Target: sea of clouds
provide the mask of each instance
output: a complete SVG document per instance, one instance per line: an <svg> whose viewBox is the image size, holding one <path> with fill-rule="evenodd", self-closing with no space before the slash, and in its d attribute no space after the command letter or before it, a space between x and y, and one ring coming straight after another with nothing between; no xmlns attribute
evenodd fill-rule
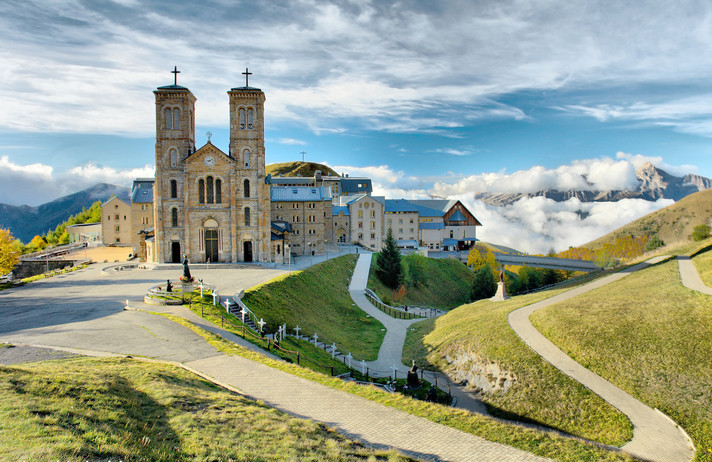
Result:
<svg viewBox="0 0 712 462"><path fill-rule="evenodd" d="M588 190L637 189L638 183L634 172L645 163L650 162L669 173L680 176L695 171L693 166L674 166L666 164L659 158L618 153L615 158L585 159L551 169L537 166L511 173L504 171L465 176L451 174L436 178L411 176L402 171L395 171L387 165L361 167L344 165L331 166L338 172L348 172L352 177L365 176L373 179L374 194L391 198L426 199L434 197L445 197L462 201L482 223L477 232L478 239L532 253L545 253L551 250L559 251L591 241L649 213L672 204L673 200L663 199L653 202L640 199L627 199L615 202L582 202L575 198L560 203L543 197L522 198L510 205L498 207L473 199L477 192L526 193L549 189L564 191L572 189ZM0 202L15 205L38 205L52 199L81 190L101 182L129 186L135 177L153 177L153 166L149 165L131 169L120 170L91 163L74 167L65 172L56 173L52 167L38 163L18 166L3 155L0 159Z"/></svg>

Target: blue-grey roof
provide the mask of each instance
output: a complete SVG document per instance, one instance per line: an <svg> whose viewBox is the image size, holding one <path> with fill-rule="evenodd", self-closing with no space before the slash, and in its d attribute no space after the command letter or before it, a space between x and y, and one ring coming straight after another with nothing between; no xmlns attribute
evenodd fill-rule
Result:
<svg viewBox="0 0 712 462"><path fill-rule="evenodd" d="M242 86L244 87L235 87L230 90L252 91L263 91L259 88L252 87L246 86Z"/></svg>
<svg viewBox="0 0 712 462"><path fill-rule="evenodd" d="M132 191L131 196L131 203L153 203L153 189L154 179L136 179L133 183Z"/></svg>
<svg viewBox="0 0 712 462"><path fill-rule="evenodd" d="M419 228L421 229L440 230L445 228L444 223L440 222L427 222L423 223L419 223Z"/></svg>
<svg viewBox="0 0 712 462"><path fill-rule="evenodd" d="M338 216L339 212L343 212L344 217L345 216L350 216L350 211L348 206L333 206L332 211L332 216Z"/></svg>
<svg viewBox="0 0 712 462"><path fill-rule="evenodd" d="M457 245L458 241L457 239L450 238L446 238L442 240L442 245L445 246L452 246Z"/></svg>
<svg viewBox="0 0 712 462"><path fill-rule="evenodd" d="M278 186L272 186L270 190L271 202L292 202L331 201L332 198L331 189L327 187L293 186L284 187Z"/></svg>
<svg viewBox="0 0 712 462"><path fill-rule="evenodd" d="M385 199L385 212L418 212L418 207L405 199Z"/></svg>
<svg viewBox="0 0 712 462"><path fill-rule="evenodd" d="M341 191L345 193L372 193L372 186L371 179L365 178L350 178L344 177L340 179Z"/></svg>
<svg viewBox="0 0 712 462"><path fill-rule="evenodd" d="M271 221L271 228L280 232L292 232L292 228L290 223L283 220L274 220L276 221Z"/></svg>
<svg viewBox="0 0 712 462"><path fill-rule="evenodd" d="M159 90L184 90L189 91L188 88L178 85L165 85L167 86L163 86L156 88Z"/></svg>
<svg viewBox="0 0 712 462"><path fill-rule="evenodd" d="M284 235L278 235L272 232L271 233L271 241L275 241L282 240L283 242L284 238Z"/></svg>

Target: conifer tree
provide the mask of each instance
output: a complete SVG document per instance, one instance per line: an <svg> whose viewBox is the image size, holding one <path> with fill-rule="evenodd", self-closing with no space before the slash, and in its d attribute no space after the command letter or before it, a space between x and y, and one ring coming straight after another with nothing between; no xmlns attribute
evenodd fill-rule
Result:
<svg viewBox="0 0 712 462"><path fill-rule="evenodd" d="M400 281L401 271L401 255L392 234L392 231L389 227L385 243L384 248L380 251L376 260L377 265L376 272L377 277L388 287L393 289L397 288Z"/></svg>

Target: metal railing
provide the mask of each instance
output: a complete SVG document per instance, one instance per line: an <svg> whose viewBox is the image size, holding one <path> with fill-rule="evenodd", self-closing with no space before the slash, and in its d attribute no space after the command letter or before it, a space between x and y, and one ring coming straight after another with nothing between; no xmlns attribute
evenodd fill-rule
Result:
<svg viewBox="0 0 712 462"><path fill-rule="evenodd" d="M437 310L430 308L412 307L411 309L420 311L418 313L411 311L407 311L407 308L400 307L396 307L386 304L370 289L365 289L364 293L371 303L379 309L390 316L400 319L413 319L420 318L437 317L438 313Z"/></svg>

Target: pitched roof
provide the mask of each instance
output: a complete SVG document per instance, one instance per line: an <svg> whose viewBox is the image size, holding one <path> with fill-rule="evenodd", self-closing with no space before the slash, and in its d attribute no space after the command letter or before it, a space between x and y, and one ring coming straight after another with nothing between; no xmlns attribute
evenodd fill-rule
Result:
<svg viewBox="0 0 712 462"><path fill-rule="evenodd" d="M132 191L131 196L131 203L153 203L153 189L154 179L135 179L133 183Z"/></svg>
<svg viewBox="0 0 712 462"><path fill-rule="evenodd" d="M444 229L444 223L440 222L426 222L424 223L419 223L419 228L422 229L428 229L433 230Z"/></svg>
<svg viewBox="0 0 712 462"><path fill-rule="evenodd" d="M342 177L340 180L341 191L345 193L372 193L372 186L371 179L367 178L356 178Z"/></svg>
<svg viewBox="0 0 712 462"><path fill-rule="evenodd" d="M330 188L326 187L294 186L285 187L279 186L271 186L270 193L271 201L276 202L287 202L326 201L331 201L332 197Z"/></svg>
<svg viewBox="0 0 712 462"><path fill-rule="evenodd" d="M338 206L333 206L332 211L332 216L338 216L339 212L343 212L344 217L345 216L350 216L350 210L348 206L342 206L336 205Z"/></svg>
<svg viewBox="0 0 712 462"><path fill-rule="evenodd" d="M466 221L466 217L458 210L456 210L454 214L449 217L449 221L458 221L456 222L462 221Z"/></svg>

